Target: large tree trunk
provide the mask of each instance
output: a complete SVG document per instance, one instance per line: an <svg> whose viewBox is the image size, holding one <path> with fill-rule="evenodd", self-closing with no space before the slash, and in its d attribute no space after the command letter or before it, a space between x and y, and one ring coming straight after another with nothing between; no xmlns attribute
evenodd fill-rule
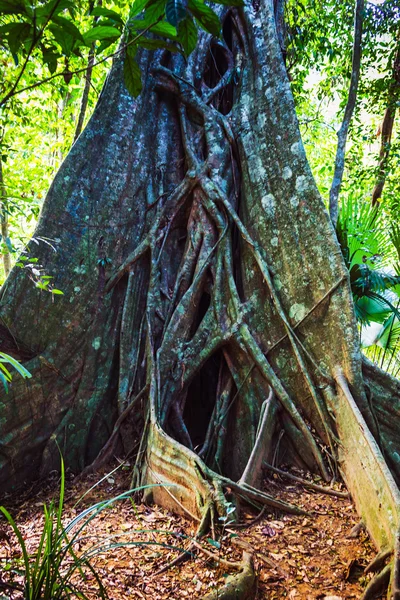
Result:
<svg viewBox="0 0 400 600"><path fill-rule="evenodd" d="M145 483L171 483L176 487L154 487L151 494L156 501L190 513L204 528L214 513L226 510L225 488L256 500L295 510L256 490L260 467L283 430L280 448L296 462L319 472L326 481L335 475L346 446L346 428L338 409L353 415L356 401L358 425L379 442L379 420L364 389L358 338L347 274L335 235L307 163L275 27L273 3L267 0L224 14L224 39L217 42L202 32L198 47L188 61L164 51L139 55L145 85L139 99L133 100L124 87L121 60L115 62L91 121L63 163L46 199L36 235L56 240L57 253L46 245L30 248L65 294L57 299L34 288L23 270L14 268L1 293L0 347L21 360L34 376L28 384L15 378L11 394L0 403L0 488L13 490L57 467L56 436L69 468L78 473L95 459L117 421L125 451L139 450L134 481ZM382 479L390 478L388 496L397 502L395 485L383 462ZM351 490L355 474L346 468L348 459L343 470ZM381 460L379 448L369 437L368 449ZM390 462L395 475L400 473L398 462ZM373 367L368 367L368 378L373 378Z"/></svg>

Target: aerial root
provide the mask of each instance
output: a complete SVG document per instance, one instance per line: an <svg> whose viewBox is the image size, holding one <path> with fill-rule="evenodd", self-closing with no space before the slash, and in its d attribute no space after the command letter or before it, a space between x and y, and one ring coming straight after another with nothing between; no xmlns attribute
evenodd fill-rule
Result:
<svg viewBox="0 0 400 600"><path fill-rule="evenodd" d="M163 221L168 222L169 226L195 185L197 180L195 172L186 175L182 181L167 198L163 207L159 213L150 231L141 241L136 248L125 260L108 280L105 287L105 292L109 293L122 277L148 250L153 251L157 243L159 233L159 229Z"/></svg>
<svg viewBox="0 0 400 600"><path fill-rule="evenodd" d="M209 136L208 147L220 147L220 137L226 135L229 144L235 143L225 131L226 119L218 113L218 123L213 127L207 127L208 120L215 121L215 112L193 87L161 65L154 72L157 89L170 93L177 98L181 133L188 170L181 183L157 206L154 224L134 251L108 280L106 288L108 292L145 252L149 252L153 264L148 299L148 319L150 324L155 310L156 265L162 253L171 225L188 197L201 212L205 223L197 232L220 234L203 259L198 240L191 250L187 245L191 268L187 272L179 271L164 321L163 339L153 370L153 401L149 397L153 421L157 420L164 426L173 403L189 381L186 365L190 363L192 372L204 363L205 353L191 353L192 346L200 339L199 332L205 330L207 314L193 340L188 347L189 328L193 305L196 306L208 268L213 267L214 286L218 291L212 295L212 300L208 313L224 314L222 319L216 319L213 335L214 347L206 349L208 354L216 349L215 340L221 345L229 339L235 339L241 348L252 360L274 392L303 439L303 446L307 445L324 480L328 482L331 478L320 450L307 424L251 332L251 325L245 322L246 311L238 295L233 275L232 261L226 235L230 225L234 222L243 240L249 245L270 293L277 313L285 328L286 333L319 415L321 423L317 424L334 457L336 439L332 421L327 411L320 391L308 369L308 363L312 363L326 384L327 378L301 343L287 316L275 287L268 261L245 227L231 202L233 198L218 185L218 178L212 178L213 164L212 155L202 161L194 151L193 129L189 122L188 108L200 115L205 134ZM252 477L262 462L262 449L274 421L271 408L271 416L264 425L264 435L258 436L259 445L253 449L251 459L240 483L256 484ZM175 362L182 373L180 390L176 372L170 389L162 384ZM200 454L207 457L207 464L213 464L208 445L216 423L215 414L211 421L206 442ZM180 414L178 439L190 447L191 443ZM181 355L177 357L169 349L177 347L176 338L185 341ZM217 295L221 287L214 282L225 276L224 294ZM238 495L249 497L249 489L243 484ZM218 449L215 458L219 457L223 445L218 438ZM192 272L197 261L200 270ZM160 397L161 390L166 390L164 399ZM226 311L220 311L220 306L229 307ZM225 434L221 426L219 438ZM222 244L225 258L221 259Z"/></svg>
<svg viewBox="0 0 400 600"><path fill-rule="evenodd" d="M244 552L241 564L241 571L234 575L227 577L223 587L220 589L214 590L203 597L203 600L251 600L254 596L254 588L256 580L255 574L253 566L252 556L249 552Z"/></svg>
<svg viewBox="0 0 400 600"><path fill-rule="evenodd" d="M270 388L269 396L264 402L261 408L259 423L255 441L252 451L239 483L244 484L253 485L258 481L262 467L263 457L267 455L272 438L275 427L275 422L276 404L272 388Z"/></svg>
<svg viewBox="0 0 400 600"><path fill-rule="evenodd" d="M322 476L326 482L330 482L330 476L325 466L322 456L314 438L297 408L290 397L276 374L255 340L247 325L242 324L240 327L240 333L237 339L241 348L248 352L256 364L263 376L274 390L280 401L301 433L310 448Z"/></svg>

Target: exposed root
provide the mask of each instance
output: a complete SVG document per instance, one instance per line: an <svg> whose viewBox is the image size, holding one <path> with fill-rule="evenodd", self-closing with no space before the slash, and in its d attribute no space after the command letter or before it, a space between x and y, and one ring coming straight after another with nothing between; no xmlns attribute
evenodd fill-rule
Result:
<svg viewBox="0 0 400 600"><path fill-rule="evenodd" d="M298 477L290 473L284 471L264 462L263 465L265 468L281 476L290 480L298 483L308 488L322 493L340 498L350 498L349 492L342 492L331 489L314 483Z"/></svg>
<svg viewBox="0 0 400 600"><path fill-rule="evenodd" d="M260 505L267 505L279 510L293 514L306 515L305 511L291 504L278 500L266 493L246 484L237 483L228 478L218 474L208 468L196 454L170 437L158 425L151 425L147 453L147 468L142 481L143 484L155 483L160 485L149 490L147 500L158 502L176 511L188 514L195 520L199 522L198 536L204 533L210 525L214 511L216 516L226 516L230 504L224 495L224 489L245 500L254 501Z"/></svg>
<svg viewBox="0 0 400 600"><path fill-rule="evenodd" d="M253 519L245 523L234 523L229 525L229 529L245 529L252 526L261 520L264 515L266 511L266 506L264 505L258 515Z"/></svg>
<svg viewBox="0 0 400 600"><path fill-rule="evenodd" d="M247 499L253 500L262 505L267 505L290 514L303 515L309 515L309 513L294 505L278 500L272 496L255 488L246 484L240 485L225 477L216 475L222 482L225 488L229 488L240 497L246 500Z"/></svg>
<svg viewBox="0 0 400 600"><path fill-rule="evenodd" d="M243 564L239 562L229 561L219 556L205 548L202 545L195 541L192 542L194 547L218 564L228 569L241 569L243 566Z"/></svg>
<svg viewBox="0 0 400 600"><path fill-rule="evenodd" d="M358 538L361 532L365 530L365 526L363 521L361 519L351 530L347 536L345 537L348 539L354 539Z"/></svg>
<svg viewBox="0 0 400 600"><path fill-rule="evenodd" d="M227 578L222 589L214 590L203 597L203 600L251 600L254 596L254 588L256 580L252 560L252 555L244 551L241 566L241 570L239 573Z"/></svg>
<svg viewBox="0 0 400 600"><path fill-rule="evenodd" d="M383 550L377 554L373 560L368 564L364 571L365 574L372 572L380 571L383 567L387 559L393 555L393 549L388 548Z"/></svg>
<svg viewBox="0 0 400 600"><path fill-rule="evenodd" d="M388 588L390 580L392 568L392 562L383 568L370 582L366 588L362 596L361 600L374 600L380 595Z"/></svg>

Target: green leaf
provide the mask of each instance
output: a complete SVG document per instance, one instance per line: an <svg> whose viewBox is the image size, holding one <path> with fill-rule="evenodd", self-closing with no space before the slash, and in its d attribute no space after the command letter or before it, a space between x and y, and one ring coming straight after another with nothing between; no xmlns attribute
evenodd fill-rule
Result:
<svg viewBox="0 0 400 600"><path fill-rule="evenodd" d="M60 46L64 55L68 57L71 54L75 41L74 37L68 33L58 25L54 24L51 24L48 29L51 31L56 41Z"/></svg>
<svg viewBox="0 0 400 600"><path fill-rule="evenodd" d="M47 19L50 15L54 16L58 14L64 10L67 9L73 10L75 8L75 4L70 0L52 0L45 5L36 8L36 17L40 19Z"/></svg>
<svg viewBox="0 0 400 600"><path fill-rule="evenodd" d="M74 38L85 43L85 41L79 29L75 26L73 22L63 17L56 16L51 19L60 26L63 30Z"/></svg>
<svg viewBox="0 0 400 600"><path fill-rule="evenodd" d="M241 0L212 0L214 3L232 7L239 7L244 6L244 2Z"/></svg>
<svg viewBox="0 0 400 600"><path fill-rule="evenodd" d="M4 0L0 0L0 14L22 14L27 12L24 5L22 1Z"/></svg>
<svg viewBox="0 0 400 600"><path fill-rule="evenodd" d="M4 364L0 362L0 368L8 382L9 382L12 380L12 376L8 369L6 368Z"/></svg>
<svg viewBox="0 0 400 600"><path fill-rule="evenodd" d="M172 25L176 27L179 23L185 19L187 12L188 0L167 0L165 8L165 12L167 21Z"/></svg>
<svg viewBox="0 0 400 600"><path fill-rule="evenodd" d="M25 588L26 597L31 597L30 571L30 564L28 552L21 532L17 526L15 522L8 511L2 506L0 506L0 512L2 512L9 524L12 528L17 538L22 551L23 558L24 564L24 571L26 583Z"/></svg>
<svg viewBox="0 0 400 600"><path fill-rule="evenodd" d="M145 38L144 37L138 40L138 44L145 49L152 50L161 48L169 50L171 52L178 52L181 50L177 46L164 40Z"/></svg>
<svg viewBox="0 0 400 600"><path fill-rule="evenodd" d="M216 37L220 36L221 27L221 23L219 18L215 12L200 0L189 0L188 7L190 11L193 15L198 21L202 28Z"/></svg>
<svg viewBox="0 0 400 600"><path fill-rule="evenodd" d="M191 17L188 17L179 23L178 28L178 40L181 44L187 57L195 49L197 42L198 31Z"/></svg>
<svg viewBox="0 0 400 600"><path fill-rule="evenodd" d="M0 353L0 358L1 362L5 362L11 364L23 378L31 378L32 376L30 372L24 367L15 359L11 356L5 353L1 352Z"/></svg>
<svg viewBox="0 0 400 600"><path fill-rule="evenodd" d="M91 16L103 16L109 18L122 24L124 23L122 16L113 10L103 7L98 6L94 8L91 12Z"/></svg>
<svg viewBox="0 0 400 600"><path fill-rule="evenodd" d="M150 0L135 0L132 5L129 15L129 19L131 19L141 13L148 5L154 3Z"/></svg>
<svg viewBox="0 0 400 600"><path fill-rule="evenodd" d="M121 32L117 28L108 26L97 26L84 33L83 37L86 45L90 45L93 41L109 39L115 40L121 36Z"/></svg>
<svg viewBox="0 0 400 600"><path fill-rule="evenodd" d="M57 69L57 62L59 57L60 56L50 49L46 48L42 48L42 51L43 61L48 67L51 74L53 74Z"/></svg>
<svg viewBox="0 0 400 600"><path fill-rule="evenodd" d="M9 389L8 387L8 383L7 379L4 374L0 372L0 380L2 383L6 393L8 394Z"/></svg>
<svg viewBox="0 0 400 600"><path fill-rule="evenodd" d="M116 40L112 39L104 40L102 40L96 50L96 54L99 55L106 49L110 47L114 42Z"/></svg>
<svg viewBox="0 0 400 600"><path fill-rule="evenodd" d="M219 549L221 548L221 544L217 541L211 538L206 538L209 543L216 548Z"/></svg>
<svg viewBox="0 0 400 600"><path fill-rule="evenodd" d="M31 32L31 26L27 23L15 23L9 25L9 31L7 39L12 54L17 54L22 44L29 36Z"/></svg>
<svg viewBox="0 0 400 600"><path fill-rule="evenodd" d="M64 295L64 291L63 293L61 290L54 288L52 290L51 288L51 293L57 295Z"/></svg>
<svg viewBox="0 0 400 600"><path fill-rule="evenodd" d="M142 85L141 74L140 69L136 61L129 51L127 52L124 63L124 82L127 89L131 96L135 98L139 95L142 89Z"/></svg>
<svg viewBox="0 0 400 600"><path fill-rule="evenodd" d="M4 240L8 250L10 253L14 252L14 249L12 245L11 241L9 237L6 237L5 240Z"/></svg>
<svg viewBox="0 0 400 600"><path fill-rule="evenodd" d="M164 16L165 8L165 0L158 0L153 2L147 6L144 15L143 23L145 23L145 27L157 22L160 18L160 17Z"/></svg>
<svg viewBox="0 0 400 600"><path fill-rule="evenodd" d="M150 31L155 34L164 37L166 37L175 41L177 41L178 40L176 28L166 22L161 22L151 27Z"/></svg>

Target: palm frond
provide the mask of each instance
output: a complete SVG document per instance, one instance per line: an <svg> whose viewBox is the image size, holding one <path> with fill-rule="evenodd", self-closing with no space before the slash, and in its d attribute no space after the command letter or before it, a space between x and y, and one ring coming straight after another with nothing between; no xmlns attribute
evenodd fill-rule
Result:
<svg viewBox="0 0 400 600"><path fill-rule="evenodd" d="M400 276L390 274L378 269L372 269L365 264L354 264L350 270L350 279L353 295L359 298L371 292L377 293L392 289L400 285Z"/></svg>
<svg viewBox="0 0 400 600"><path fill-rule="evenodd" d="M373 268L378 265L382 267L393 263L394 257L394 248L390 233L385 221L383 212L366 201L361 200L350 194L341 204L337 226L337 236L349 271L354 264L364 263Z"/></svg>

